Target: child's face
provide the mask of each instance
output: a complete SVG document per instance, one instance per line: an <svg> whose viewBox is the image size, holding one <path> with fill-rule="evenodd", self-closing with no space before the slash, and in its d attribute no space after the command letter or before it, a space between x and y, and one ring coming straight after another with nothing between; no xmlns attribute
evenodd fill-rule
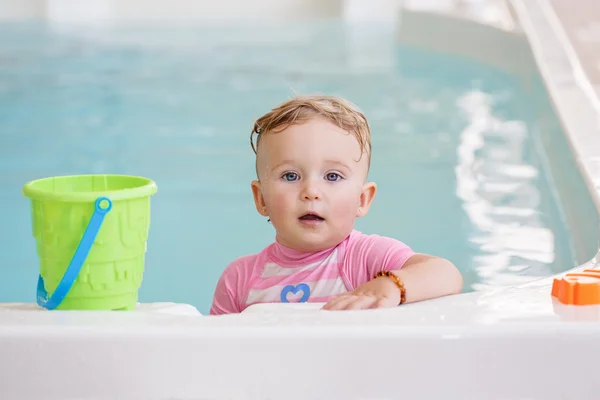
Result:
<svg viewBox="0 0 600 400"><path fill-rule="evenodd" d="M363 154L356 138L325 119L315 118L305 123L291 126L280 132L266 134L261 140L257 157L258 181L251 182L257 210L261 215L269 217L277 233L277 239L282 245L302 251L320 251L336 245L345 239L353 228L355 218L366 214L376 191L375 183L365 183L368 170L368 154Z"/></svg>

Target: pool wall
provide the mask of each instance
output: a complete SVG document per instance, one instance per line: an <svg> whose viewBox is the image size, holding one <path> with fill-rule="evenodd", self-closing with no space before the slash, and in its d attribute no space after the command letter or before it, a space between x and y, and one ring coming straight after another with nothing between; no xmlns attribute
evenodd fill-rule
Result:
<svg viewBox="0 0 600 400"><path fill-rule="evenodd" d="M577 78L582 73L577 71L577 61L563 49L563 42L559 41L548 21L541 17L553 11L526 5L531 3L516 1L507 4L510 14L505 16L492 27L473 17L456 13L445 13L407 9L403 10L398 32L398 41L437 52L457 55L498 68L521 80L529 95L537 118L532 134L536 139L551 186L555 188L555 199L561 207L562 217L570 232L576 264L583 264L596 255L600 241L600 110L598 100L592 92L585 89L585 77ZM531 24L531 15L538 15L535 25Z"/></svg>
<svg viewBox="0 0 600 400"><path fill-rule="evenodd" d="M528 1L514 0L510 3L518 17L530 44L546 89L549 95L543 97L551 99L555 115L545 115L540 121L555 130L555 120L559 120L565 134L555 136L556 141L552 141L553 135L541 135L548 153L548 165L552 172L558 189L558 193L575 241L578 245L577 253L579 261L598 250L600 221L600 100L592 88L570 43L565 37L564 30L549 2L545 0ZM578 181L565 180L565 171L571 168L574 163L579 170ZM576 198L587 200L585 208L573 207Z"/></svg>
<svg viewBox="0 0 600 400"><path fill-rule="evenodd" d="M0 398L89 399L126 399L273 398L299 399L314 398L371 399L412 398L484 399L526 399L597 398L600 385L595 373L600 351L600 307L567 307L553 301L549 294L552 277L490 293L469 293L386 310L336 313L315 312L318 305L267 305L250 308L241 315L203 317L187 305L145 304L133 313L83 313L41 312L29 304L0 304ZM531 87L532 98L540 112L540 147L546 151L546 160L573 237L579 269L596 267L593 256L597 250L599 203L595 185L600 182L597 99L590 97L562 44L537 1L511 1L511 15L522 23L511 28L491 27L463 15L411 9L403 10L395 39L484 61L522 77ZM382 48L377 68L385 68L386 53ZM568 207L577 198L580 205L583 196L585 207ZM578 180L566 180L577 167Z"/></svg>

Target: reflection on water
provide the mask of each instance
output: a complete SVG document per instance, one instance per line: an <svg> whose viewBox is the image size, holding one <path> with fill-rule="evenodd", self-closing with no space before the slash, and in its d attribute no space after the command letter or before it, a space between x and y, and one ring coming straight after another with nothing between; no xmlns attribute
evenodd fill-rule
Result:
<svg viewBox="0 0 600 400"><path fill-rule="evenodd" d="M573 266L570 243L535 150L531 126L536 117L521 86L509 76L466 61L401 47L392 48L389 41L374 41L368 55L382 58L381 62L357 62L365 43L351 43L357 35L332 22L306 25L206 28L117 28L73 34L52 32L42 27L13 25L0 27L0 218L0 301L33 301L37 270L35 247L30 230L29 204L19 191L26 181L44 176L75 173L120 173L144 175L157 181L160 189L154 198L145 278L140 295L142 301L172 301L190 303L207 312L218 275L233 258L259 250L273 240L272 227L254 211L249 183L254 178L253 155L249 145L249 133L254 119L294 93L321 92L345 96L359 105L371 120L374 148L371 178L379 184L379 192L369 216L357 222L358 229L397 237L420 251L449 258L462 269L467 290L517 283Z"/></svg>
<svg viewBox="0 0 600 400"><path fill-rule="evenodd" d="M513 121L500 119L494 115L493 108L494 99L488 94L478 91L473 91L460 96L456 104L470 123L461 131L456 170L457 180L457 195L463 202L463 207L475 229L468 240L478 245L483 254L474 257L474 266L482 280L473 284L473 289L515 283L520 276L524 281L529 280L531 275L549 273L546 268L555 261L555 238L551 228L544 223L545 216L539 212L542 193L538 187L541 172L532 163L536 161L524 157L528 136L527 127L524 121Z"/></svg>

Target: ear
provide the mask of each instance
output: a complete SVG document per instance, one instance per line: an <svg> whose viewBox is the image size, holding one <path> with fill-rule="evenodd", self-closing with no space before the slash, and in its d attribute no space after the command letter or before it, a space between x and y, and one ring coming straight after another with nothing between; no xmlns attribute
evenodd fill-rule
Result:
<svg viewBox="0 0 600 400"><path fill-rule="evenodd" d="M251 182L251 187L253 194L255 206L259 214L266 217L268 214L264 198L262 194L260 181L256 180Z"/></svg>
<svg viewBox="0 0 600 400"><path fill-rule="evenodd" d="M356 216L361 217L366 216L368 212L376 193L377 188L375 182L368 182L363 185L362 191L360 197L359 207Z"/></svg>

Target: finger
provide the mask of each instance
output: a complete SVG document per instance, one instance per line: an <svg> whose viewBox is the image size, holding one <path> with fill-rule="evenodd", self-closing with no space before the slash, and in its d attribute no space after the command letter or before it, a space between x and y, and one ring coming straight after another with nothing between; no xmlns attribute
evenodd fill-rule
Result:
<svg viewBox="0 0 600 400"><path fill-rule="evenodd" d="M371 308L373 304L377 301L377 298L372 296L359 296L352 295L348 296L345 296L345 298L332 304L328 309L333 310L349 310L366 309Z"/></svg>
<svg viewBox="0 0 600 400"><path fill-rule="evenodd" d="M376 304L378 300L376 297L370 296L358 296L355 300L347 304L345 308L344 309L348 310L367 309L372 308L374 304Z"/></svg>
<svg viewBox="0 0 600 400"><path fill-rule="evenodd" d="M327 310L328 310L340 303L345 303L349 301L348 299L356 296L354 293L350 292L344 292L346 293L339 294L331 298L323 308Z"/></svg>
<svg viewBox="0 0 600 400"><path fill-rule="evenodd" d="M337 295L331 298L322 308L323 309L330 309L337 303L343 299L348 295L346 294L340 294L342 295Z"/></svg>
<svg viewBox="0 0 600 400"><path fill-rule="evenodd" d="M326 305L325 309L330 310L341 310L345 308L347 304L351 303L354 300L355 296L351 295L344 295L334 300L328 305Z"/></svg>

